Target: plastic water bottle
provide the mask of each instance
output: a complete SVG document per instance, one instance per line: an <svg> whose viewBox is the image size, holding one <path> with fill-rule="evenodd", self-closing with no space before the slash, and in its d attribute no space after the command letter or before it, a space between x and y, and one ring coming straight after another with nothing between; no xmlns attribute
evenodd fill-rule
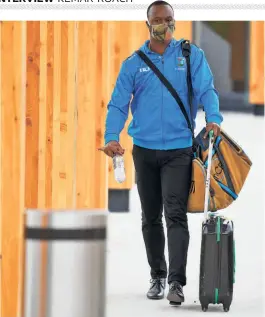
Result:
<svg viewBox="0 0 265 317"><path fill-rule="evenodd" d="M115 155L113 158L113 164L115 180L119 183L120 183L124 182L126 178L125 171L124 160L123 156L119 155Z"/></svg>

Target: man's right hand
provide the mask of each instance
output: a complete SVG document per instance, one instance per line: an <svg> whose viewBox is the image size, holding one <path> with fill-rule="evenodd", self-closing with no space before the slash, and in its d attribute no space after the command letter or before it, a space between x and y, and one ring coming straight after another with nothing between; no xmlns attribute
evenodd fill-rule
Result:
<svg viewBox="0 0 265 317"><path fill-rule="evenodd" d="M105 145L105 146L98 149L99 150L104 152L107 156L114 157L115 154L123 155L125 151L117 141L110 141L110 142Z"/></svg>

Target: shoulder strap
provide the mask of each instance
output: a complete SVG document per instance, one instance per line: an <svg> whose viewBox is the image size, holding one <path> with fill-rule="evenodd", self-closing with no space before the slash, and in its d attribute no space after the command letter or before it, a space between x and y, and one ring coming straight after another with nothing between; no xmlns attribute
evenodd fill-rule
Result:
<svg viewBox="0 0 265 317"><path fill-rule="evenodd" d="M160 71L152 62L142 51L138 50L136 52L143 61L150 67L160 80L166 87L173 97L177 102L187 122L188 126L191 131L192 135L193 140L194 138L194 132L192 120L190 121L186 110L181 99L176 91L170 83L166 78ZM191 79L190 62L190 45L189 41L184 40L181 44L182 49L182 53L186 60L187 66L187 80L189 99L190 110L192 110L192 83Z"/></svg>
<svg viewBox="0 0 265 317"><path fill-rule="evenodd" d="M180 98L176 91L171 84L159 70L145 54L140 50L136 51L136 52L139 56L154 72L158 77L160 80L166 87L177 102L187 122L188 127L191 131L192 133L192 137L194 140L194 134L193 125L190 121L188 117L188 115L183 103ZM189 76L190 84L191 82L190 70L189 70L187 76L187 81ZM187 51L186 53L187 57L183 55L185 58L189 60L189 55ZM189 95L189 101L191 107L192 96L190 97ZM187 62L188 69L191 69L190 68L190 64L191 63ZM189 94L190 96L190 90L189 85L188 83L188 88Z"/></svg>
<svg viewBox="0 0 265 317"><path fill-rule="evenodd" d="M182 52L183 56L185 57L187 66L187 79L188 93L188 97L190 108L191 118L192 116L192 107L193 95L193 91L191 75L190 59L191 49L190 43L188 40L184 40L181 44Z"/></svg>

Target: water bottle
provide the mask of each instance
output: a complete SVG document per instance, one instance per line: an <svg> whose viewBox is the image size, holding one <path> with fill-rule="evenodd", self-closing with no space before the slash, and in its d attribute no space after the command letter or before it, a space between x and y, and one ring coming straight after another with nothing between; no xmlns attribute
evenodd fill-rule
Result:
<svg viewBox="0 0 265 317"><path fill-rule="evenodd" d="M125 172L124 159L122 155L115 155L113 158L113 164L115 180L119 183L121 183L125 181L126 175L125 177Z"/></svg>

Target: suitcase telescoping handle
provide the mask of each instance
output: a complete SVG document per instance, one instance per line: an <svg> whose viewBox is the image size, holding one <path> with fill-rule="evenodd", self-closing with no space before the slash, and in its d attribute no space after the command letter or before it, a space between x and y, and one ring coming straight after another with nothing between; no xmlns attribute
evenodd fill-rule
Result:
<svg viewBox="0 0 265 317"><path fill-rule="evenodd" d="M206 222L208 215L209 200L210 186L210 175L212 159L212 155L214 139L213 131L211 130L209 133L209 139L208 158L208 162L206 178L205 196L204 207L204 219Z"/></svg>

